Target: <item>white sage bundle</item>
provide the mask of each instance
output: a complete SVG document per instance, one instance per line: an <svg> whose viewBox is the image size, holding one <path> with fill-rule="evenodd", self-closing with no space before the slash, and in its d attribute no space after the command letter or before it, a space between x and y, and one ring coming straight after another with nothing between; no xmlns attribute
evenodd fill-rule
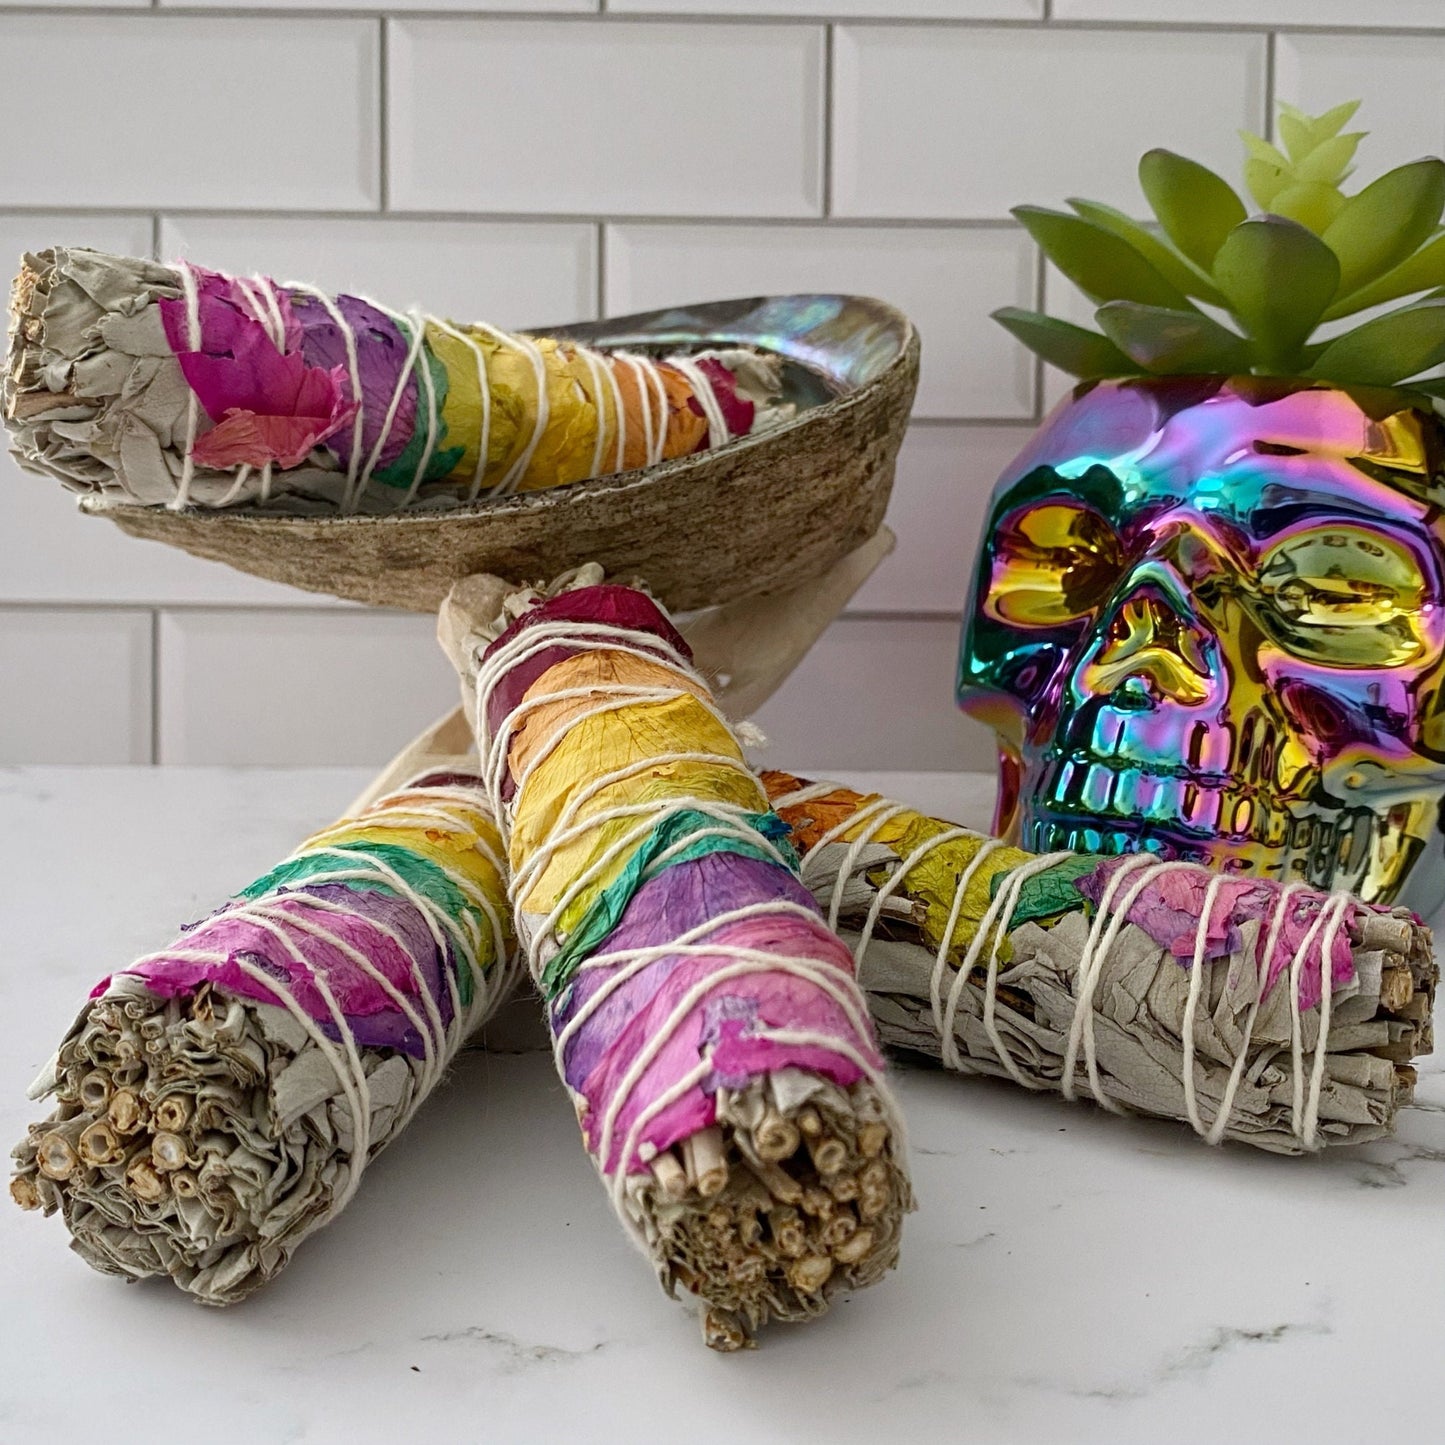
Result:
<svg viewBox="0 0 1445 1445"><path fill-rule="evenodd" d="M1431 1050L1433 996L1438 976L1429 931L1409 910L1365 905L1353 897L1136 855L1030 854L878 796L771 772L763 778L804 859L803 876L855 950L872 1015L884 1043L931 1056L957 1071L1007 1078L1028 1089L1091 1097L1104 1108L1184 1121L1211 1144L1229 1139L1286 1154L1384 1136L1413 1093L1415 1057Z"/></svg>
<svg viewBox="0 0 1445 1445"><path fill-rule="evenodd" d="M22 1208L62 1212L76 1251L98 1270L132 1279L164 1275L208 1305L234 1302L277 1274L303 1239L335 1217L353 1196L371 1159L405 1127L460 1047L504 998L512 958L500 842L475 777L443 772L422 777L334 824L171 944L100 983L31 1092L54 1106L16 1149L11 1195Z"/></svg>

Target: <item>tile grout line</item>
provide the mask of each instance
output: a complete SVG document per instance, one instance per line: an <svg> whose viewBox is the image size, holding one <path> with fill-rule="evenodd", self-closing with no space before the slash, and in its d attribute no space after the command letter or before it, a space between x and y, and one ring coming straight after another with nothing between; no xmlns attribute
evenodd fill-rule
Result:
<svg viewBox="0 0 1445 1445"><path fill-rule="evenodd" d="M1266 36L1265 55L1263 137L1273 142L1274 136L1277 82L1276 76L1277 56L1277 33L1272 31Z"/></svg>
<svg viewBox="0 0 1445 1445"><path fill-rule="evenodd" d="M382 16L379 21L377 80L378 87L377 110L378 135L377 140L379 210L383 215L390 210L390 108L389 97L390 75L389 51L390 17Z"/></svg>
<svg viewBox="0 0 1445 1445"><path fill-rule="evenodd" d="M1033 389L1032 408L1030 420L1036 425L1042 420L1045 403L1046 374L1043 358L1035 354L1032 358ZM1035 294L1034 308L1042 313L1047 303L1047 262L1042 248L1036 247Z"/></svg>
<svg viewBox="0 0 1445 1445"><path fill-rule="evenodd" d="M829 22L824 28L824 38L822 64L822 96L821 139L822 162L821 187L821 216L825 220L831 216L833 208L835 70L835 25Z"/></svg>
<svg viewBox="0 0 1445 1445"><path fill-rule="evenodd" d="M595 309L598 319L604 319L608 316L607 289L607 275L608 223L600 221L596 224L595 239L596 264L595 269Z"/></svg>
<svg viewBox="0 0 1445 1445"><path fill-rule="evenodd" d="M776 14L724 14L689 11L620 12L609 9L566 12L529 9L407 8L406 19L577 25L638 25L683 23L700 27L796 27L803 23L848 25L876 29L915 30L983 30L1124 33L1148 32L1207 36L1282 33L1347 38L1378 36L1409 37L1445 35L1445 21L1427 24L1322 24L1305 22L1138 19L1071 19L1056 17L1050 0L1045 15L1021 19L980 16L931 17L925 16L852 15L826 12L807 16ZM373 5L250 5L158 4L153 0L121 5L47 4L6 4L0 7L0 15L30 17L137 18L154 14L193 19L259 19L284 24L298 21L399 19L398 12Z"/></svg>
<svg viewBox="0 0 1445 1445"><path fill-rule="evenodd" d="M161 761L160 733L161 703L161 609L157 607L150 610L150 736L149 740L150 764L157 767Z"/></svg>
<svg viewBox="0 0 1445 1445"><path fill-rule="evenodd" d="M233 209L224 207L161 206L160 216L207 221L359 221L397 226L428 223L509 226L569 226L602 224L667 227L769 228L810 227L840 231L878 229L926 229L956 231L1017 231L1018 224L1006 216L942 217L780 215L607 213L587 212L450 211L390 209L384 213L371 210L280 208ZM152 214L148 206L0 204L0 219L39 216L122 219Z"/></svg>

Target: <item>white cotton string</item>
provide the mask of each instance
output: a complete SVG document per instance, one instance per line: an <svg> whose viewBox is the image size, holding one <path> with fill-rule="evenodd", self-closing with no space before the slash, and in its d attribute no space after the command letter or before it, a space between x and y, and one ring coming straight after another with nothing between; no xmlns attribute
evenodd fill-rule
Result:
<svg viewBox="0 0 1445 1445"><path fill-rule="evenodd" d="M1289 972L1290 980L1292 1088L1292 1129L1306 1150L1317 1148L1318 1115L1322 1097L1328 1028L1333 992L1332 961L1333 948L1353 900L1348 892L1341 890L1327 895L1292 959ZM1307 1087L1304 1072L1301 1003L1302 973L1311 946L1319 936L1321 985L1317 1041Z"/></svg>
<svg viewBox="0 0 1445 1445"><path fill-rule="evenodd" d="M902 805L890 805L883 808L848 845L841 863L831 899L828 914L829 928L837 930L846 880L851 876L863 851L887 824L906 810Z"/></svg>
<svg viewBox="0 0 1445 1445"><path fill-rule="evenodd" d="M353 512L359 500L358 478L362 461L364 430L364 404L355 331L341 310L327 293L304 283L289 282L286 288L309 295L320 303L338 329L345 351L353 403L355 407L347 469L340 510L345 514Z"/></svg>
<svg viewBox="0 0 1445 1445"><path fill-rule="evenodd" d="M700 365L686 356L675 354L666 358L666 363L678 371L690 382L708 425L707 443L709 447L719 446L731 440L731 433L719 402L714 384Z"/></svg>
<svg viewBox="0 0 1445 1445"><path fill-rule="evenodd" d="M557 817L550 836L556 850L584 835L593 826L590 818L573 827L582 807L603 791L640 774L682 763L696 763L733 770L751 780L754 776L741 757L703 751L674 751L643 757L608 774L597 776L571 793L567 803ZM513 873L513 896L525 896L536 873L537 854ZM639 809L656 805L638 804Z"/></svg>
<svg viewBox="0 0 1445 1445"><path fill-rule="evenodd" d="M333 1213L343 1209L356 1192L370 1149L370 1093L364 1065L354 1037L347 1025L345 1016L324 978L314 971L309 974L309 980L322 998L340 1035L342 1051L338 1052L330 1039L299 1003L290 986L239 954L234 959L236 966L280 1000L320 1049L330 1064L346 1099L352 1122L351 1163L346 1184L334 1204ZM282 931L273 927L267 928L291 955L294 961L305 968L306 962L293 941Z"/></svg>
<svg viewBox="0 0 1445 1445"><path fill-rule="evenodd" d="M186 425L181 474L174 497L169 505L172 510L183 510L189 503L195 468L193 453L197 440L199 422L198 399L194 388L187 387ZM185 304L187 345L191 352L199 352L202 342L199 311L199 293L195 272L188 262L182 260L177 265Z"/></svg>
<svg viewBox="0 0 1445 1445"><path fill-rule="evenodd" d="M945 1029L943 982L948 964L948 957L966 898L968 888L988 857L1003 845L997 840L990 839L980 844L957 881L947 920L935 956L930 978L930 1003L935 1027L940 1037L942 1059L946 1067L960 1070L962 1063L952 1026Z"/></svg>
<svg viewBox="0 0 1445 1445"><path fill-rule="evenodd" d="M485 1013L495 992L479 964L480 936L472 933L469 920L454 919L439 905L415 890L393 868L378 857L341 846L325 845L307 850L307 857L328 855L340 858L347 864L312 876L307 882L334 881L383 881L419 913L436 945L439 956L444 959L448 953L448 937L457 956L467 967L473 979L473 1000L467 1012L468 1025ZM477 888L450 870L442 870L486 919L492 931L495 963L506 957L505 930L495 907ZM453 970L443 966L441 971L451 999L454 1014L463 1012Z"/></svg>
<svg viewBox="0 0 1445 1445"><path fill-rule="evenodd" d="M411 343L373 446L363 462L365 420L356 331L331 296L308 284L289 280L281 289L308 295L321 304L338 329L345 349L355 415L340 509L346 515L356 510L391 436L409 380L418 371L420 397L424 400L425 442L416 470L398 510L415 501L440 440L441 422L429 360L421 355L427 325L436 327L468 347L475 356L480 394L481 425L477 461L465 500L473 504L483 492L495 413L485 352L471 333L478 332L519 353L529 363L537 391L529 440L493 490L496 495L512 494L523 480L551 422L545 354L533 338L475 321L462 328L413 308L403 315L367 296L354 298L388 317ZM701 367L683 355L670 356L664 364L645 354L616 351L607 356L578 342L571 347L589 369L597 421L591 475L602 475L608 423L603 390L610 392L616 431L614 471L626 468L627 413L616 373L616 362L627 364L634 374L645 433L644 465L654 465L664 457L667 433L668 399L660 368L667 364L688 379L709 426L710 447L732 439L714 384ZM286 328L276 284L264 275L231 278L250 312L280 352L286 349ZM193 390L188 395L185 450L180 481L169 507L179 510L188 505L195 467L192 455L199 426L198 400ZM188 348L198 352L202 343L195 269L182 260L176 264L186 305ZM253 469L243 464L232 487L215 506L225 506L236 499ZM274 467L268 462L260 469L260 501L270 501Z"/></svg>
<svg viewBox="0 0 1445 1445"><path fill-rule="evenodd" d="M649 383L656 388L658 403L658 412L655 433L655 448L649 459L651 464L655 465L663 460L668 430L669 406L666 390L662 378L660 366L654 358L646 356L640 358L644 361Z"/></svg>
<svg viewBox="0 0 1445 1445"><path fill-rule="evenodd" d="M407 354L398 375L376 439L361 470L358 480L358 492L364 494L391 435L406 388L417 365L424 341L424 327L412 324ZM408 322L405 317L367 298L367 303L389 317L404 339L408 336ZM434 404L430 418L433 435L435 430ZM429 374L429 366L423 369Z"/></svg>
<svg viewBox="0 0 1445 1445"><path fill-rule="evenodd" d="M286 345L285 324L273 283L266 277L254 275L249 283L242 277L233 278L245 297L255 319L265 330L278 353L284 353ZM273 478L273 461L267 460L261 468L259 499L263 506L270 501Z"/></svg>
<svg viewBox="0 0 1445 1445"><path fill-rule="evenodd" d="M351 827L440 827L467 837L502 878L503 862L477 832L466 814L477 807L476 794L462 788L439 789L431 802L410 797L408 810L377 816L388 800L383 798L358 819L343 820L292 857L341 859L344 865L318 869L307 877L308 886L355 881L384 884L410 905L423 920L435 948L437 973L449 993L450 1021L445 1023L421 958L404 936L381 919L363 918L368 928L391 942L405 961L416 1001L407 997L359 948L321 921L299 914L357 918L354 908L311 892L289 891L229 905L224 915L260 927L286 951L296 972L288 983L231 952L178 949L164 950L137 961L132 970L161 959L193 961L215 966L231 960L295 1018L333 1068L352 1121L351 1170L335 1206L338 1210L352 1197L371 1151L371 1100L361 1047L321 967L314 966L297 945L293 932L313 937L338 951L385 994L415 1031L422 1048L421 1066L406 1111L392 1123L391 1136L405 1126L437 1083L463 1037L488 1010L497 982L483 971L479 958L480 936L412 886L383 860L347 847L326 845L326 836ZM481 889L447 865L436 865L489 922L492 931L494 976L509 969L502 918ZM299 1002L293 987L301 976L317 991L339 1036L331 1040ZM471 1004L464 1009L449 955L469 969L473 983Z"/></svg>
<svg viewBox="0 0 1445 1445"><path fill-rule="evenodd" d="M470 349L475 361L479 386L480 418L477 461L465 500L469 503L475 502L483 489L490 451L492 416L492 402L491 387L485 352L472 336L444 321L431 318L432 324Z"/></svg>
<svg viewBox="0 0 1445 1445"><path fill-rule="evenodd" d="M698 942L721 929L757 916L758 904L740 906L708 919L681 934L669 943L595 954L580 961L578 974L616 968L578 1008L554 1039L554 1054L559 1064L564 1061L566 1047L575 1033L610 996L653 963L670 956L706 956L726 954L733 957L756 956L760 951ZM816 910L792 902L781 907L771 901L767 906L770 915L791 914L811 923L819 922Z"/></svg>
<svg viewBox="0 0 1445 1445"><path fill-rule="evenodd" d="M773 800L773 806L777 810L796 806L826 797L838 791L838 786L831 782L818 782L782 795Z"/></svg>
<svg viewBox="0 0 1445 1445"><path fill-rule="evenodd" d="M1234 1059L1217 1115L1204 1136L1206 1142L1214 1146L1221 1142L1232 1118L1235 1101L1247 1061L1254 1028L1264 997L1270 967L1282 928L1287 918L1291 899L1306 886L1300 881L1292 881L1281 888L1262 953L1257 934L1254 962L1256 981L1255 996L1247 1012L1240 1046Z"/></svg>
<svg viewBox="0 0 1445 1445"><path fill-rule="evenodd" d="M963 993L985 945L989 942L995 926L999 933L990 946L986 972L983 1023L988 1037L1010 1077L1025 1087L1035 1087L1020 1070L1005 1042L997 1020L997 996L1001 962L999 952L1020 901L1023 887L1029 879L1048 870L1061 860L1060 855L1052 854L1037 858L1012 871L991 902L951 984L944 1011L944 1024L954 1067L962 1066L956 1040L956 1017Z"/></svg>
<svg viewBox="0 0 1445 1445"><path fill-rule="evenodd" d="M617 378L616 357L606 357L603 370L607 379L608 390L613 394L613 414L617 419L617 457L613 464L613 471L623 471L627 466L627 407L623 405L623 390Z"/></svg>
<svg viewBox="0 0 1445 1445"><path fill-rule="evenodd" d="M861 965L864 951L876 927L886 902L902 884L908 875L936 849L951 841L979 837L974 831L960 827L952 827L926 840L905 857L877 890L865 920L855 952L855 963Z"/></svg>
<svg viewBox="0 0 1445 1445"><path fill-rule="evenodd" d="M1318 1147L1318 1121L1322 1101L1333 993L1333 952L1339 933L1345 926L1354 899L1348 892L1341 890L1332 895L1334 909L1320 944L1320 994L1317 1039L1301 1136L1305 1148L1312 1150Z"/></svg>
<svg viewBox="0 0 1445 1445"><path fill-rule="evenodd" d="M671 646L658 638L659 648L638 641L653 635L609 627L605 624L559 622L534 624L478 661L476 714L479 727L484 726L494 690L506 673L543 652L563 638L572 651L612 651L671 666L706 691L706 682ZM500 722L489 740L486 756L481 759L483 776L494 816L501 818L507 757L515 724L515 710ZM609 646L608 637L618 640Z"/></svg>
<svg viewBox="0 0 1445 1445"><path fill-rule="evenodd" d="M1075 1009L1068 1039L1061 1090L1070 1101L1075 1097L1077 1057L1082 1044L1090 1089L1097 1103L1114 1113L1124 1112L1121 1107L1104 1093L1097 1065L1092 1002L1101 975L1132 906L1148 886L1170 872L1198 866L1177 861L1160 862L1154 855L1143 853L1123 857L1105 887L1078 966ZM1123 899L1111 916L1110 905L1127 881Z"/></svg>
<svg viewBox="0 0 1445 1445"><path fill-rule="evenodd" d="M601 476L606 438L606 413L603 401L603 374L605 366L598 354L588 347L578 344L574 348L574 354L580 357L588 369L592 387L592 401L596 416L594 447L591 468L591 476Z"/></svg>
<svg viewBox="0 0 1445 1445"><path fill-rule="evenodd" d="M418 1013L410 1000L358 949L332 930L275 907L276 898L253 901L240 915L228 912L228 916L255 916L261 914L318 938L337 949L384 991L416 1031L424 1047L422 1089L428 1089L437 1081L444 1059L441 1052L448 1049L460 1016L454 1013L450 1024L446 1023L426 981L421 962L399 933L377 920L366 920L372 930L389 940L406 959L410 976L426 1017ZM285 896L286 902L318 912L353 917L358 916L343 903L295 891Z"/></svg>
<svg viewBox="0 0 1445 1445"><path fill-rule="evenodd" d="M552 909L535 929L528 946L528 955L534 974L540 974L541 953L555 937L555 930L570 906L587 888L593 880L601 876L630 849L641 842L659 826L658 820L682 811L692 811L717 817L714 804L702 798L682 797L658 808L650 817L644 816L637 825L617 838L575 875L559 895ZM765 849L771 847L756 831L740 824L731 833L737 840ZM786 863L774 848L773 860L786 867ZM549 839L546 846L549 857L553 850ZM717 820L726 826L727 819L721 818Z"/></svg>
<svg viewBox="0 0 1445 1445"><path fill-rule="evenodd" d="M285 323L273 283L266 277L255 274L249 284L242 278L235 278L251 306L255 319L264 327L277 351L284 351L286 343L286 332Z"/></svg>
<svg viewBox="0 0 1445 1445"><path fill-rule="evenodd" d="M686 1020L708 995L735 979L753 975L784 973L803 980L829 994L837 1002L842 991L819 971L825 965L779 953L764 953L760 960L736 962L715 970L697 981L680 997L663 1022L650 1032L647 1040L630 1061L621 1079L613 1090L602 1116L597 1154L604 1167L611 1154L615 1127L638 1084ZM619 1194L614 1199L618 1203L628 1160L635 1149L635 1142L632 1149L626 1150L617 1170ZM875 1067L866 1071L873 1082L881 1082L881 1074ZM835 1038L833 1052L840 1052L835 1046L842 1041Z"/></svg>
<svg viewBox="0 0 1445 1445"><path fill-rule="evenodd" d="M615 359L628 365L633 373L639 401L639 409L643 427L644 439L644 465L651 462L653 446L653 429L650 388L646 387L641 359L629 353L619 351L614 353Z"/></svg>
<svg viewBox="0 0 1445 1445"><path fill-rule="evenodd" d="M527 444L495 488L495 495L506 495L513 492L525 474L550 422L550 407L545 360L540 348L533 339L523 334L511 334L483 322L471 322L469 327L490 336L500 345L507 346L519 352L531 364L536 390L536 405L532 432Z"/></svg>
<svg viewBox="0 0 1445 1445"><path fill-rule="evenodd" d="M251 464L241 464L237 469L235 478L232 485L213 505L218 509L226 507L240 496L252 471Z"/></svg>
<svg viewBox="0 0 1445 1445"><path fill-rule="evenodd" d="M1182 1078L1186 1116L1197 1134L1207 1138L1208 1132L1199 1111L1194 1073L1196 1043L1195 1034L1199 1004L1203 994L1209 926L1220 890L1228 879L1224 873L1215 873L1206 889L1199 920L1189 974L1187 995L1181 1030L1183 1051Z"/></svg>
<svg viewBox="0 0 1445 1445"><path fill-rule="evenodd" d="M716 721L724 732L730 731L727 721L715 704L686 688L657 688L596 684L590 688L574 689L552 695L557 700L580 691L604 699L596 705L572 715L566 728L552 734L536 749L525 767L515 778L515 793L520 796L531 777L555 750L566 731L587 719L620 710L629 706L689 699L703 712ZM766 797L758 788L758 811L767 809ZM517 717L524 709L532 711L532 703L523 703L512 715Z"/></svg>
<svg viewBox="0 0 1445 1445"><path fill-rule="evenodd" d="M419 368L425 394L427 419L426 440L410 485L397 510L402 510L412 502L424 480L438 441L440 424L434 380L429 355L421 354ZM414 310L407 315L418 337L424 342L426 322L420 311Z"/></svg>

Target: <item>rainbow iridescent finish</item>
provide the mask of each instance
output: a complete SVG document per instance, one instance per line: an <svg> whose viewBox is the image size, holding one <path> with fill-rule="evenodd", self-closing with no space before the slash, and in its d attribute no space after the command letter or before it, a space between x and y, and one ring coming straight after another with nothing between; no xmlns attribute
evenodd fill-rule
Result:
<svg viewBox="0 0 1445 1445"><path fill-rule="evenodd" d="M1265 378L1179 377L1085 383L1060 406L997 485L965 623L959 675L960 705L999 734L1001 782L995 829L1032 850L1151 851L1433 909L1445 884L1441 799L1445 797L1445 528L1441 425L1400 395Z"/></svg>

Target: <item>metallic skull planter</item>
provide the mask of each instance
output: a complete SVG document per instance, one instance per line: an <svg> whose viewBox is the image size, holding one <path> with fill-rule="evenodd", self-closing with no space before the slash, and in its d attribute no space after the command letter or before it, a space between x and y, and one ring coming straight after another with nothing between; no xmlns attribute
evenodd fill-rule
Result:
<svg viewBox="0 0 1445 1445"><path fill-rule="evenodd" d="M1445 695L1445 475L1445 438L1434 416L1405 406L1398 392L1344 391L1313 383L1249 377L1124 380L1082 385L1051 417L997 486L965 626L959 678L960 704L999 734L1001 780L995 830L1034 850L1149 851L1234 869L1352 889L1371 901L1403 901L1430 912L1445 896Z"/></svg>

